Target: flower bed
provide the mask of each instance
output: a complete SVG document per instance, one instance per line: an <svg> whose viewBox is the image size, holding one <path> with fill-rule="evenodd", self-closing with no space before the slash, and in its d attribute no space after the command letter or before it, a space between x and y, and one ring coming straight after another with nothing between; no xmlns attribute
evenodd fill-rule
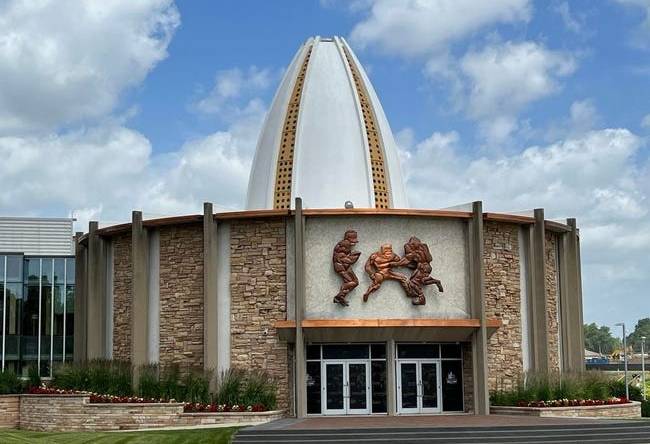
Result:
<svg viewBox="0 0 650 444"><path fill-rule="evenodd" d="M168 400L138 397L130 396L119 396L100 394L82 391L68 390L59 389L43 386L37 387L33 387L27 392L31 395L75 395L88 396L90 404L156 404L177 403L173 398ZM270 411L263 404L243 405L234 405L210 403L211 404L199 403L183 403L183 413L257 413Z"/></svg>
<svg viewBox="0 0 650 444"><path fill-rule="evenodd" d="M625 397L613 397L604 400L580 399L564 399L543 401L545 400L537 401L524 401L522 400L517 403L517 407L553 408L562 407L597 406L627 404L631 402Z"/></svg>
<svg viewBox="0 0 650 444"><path fill-rule="evenodd" d="M184 413L213 413L236 412L263 412L268 411L263 404L257 404L245 406L239 405L216 404L186 403L184 407Z"/></svg>

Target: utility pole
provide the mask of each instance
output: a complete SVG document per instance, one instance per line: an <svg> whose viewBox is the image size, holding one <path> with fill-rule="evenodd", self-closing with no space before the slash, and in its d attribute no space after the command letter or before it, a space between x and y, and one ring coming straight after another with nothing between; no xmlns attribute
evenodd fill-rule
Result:
<svg viewBox="0 0 650 444"><path fill-rule="evenodd" d="M645 402L646 398L646 386L645 363L645 343L646 337L642 335L641 340L641 359L642 381L642 398Z"/></svg>
<svg viewBox="0 0 650 444"><path fill-rule="evenodd" d="M617 323L616 326L621 326L623 334L623 343L624 363L625 387L626 397L629 401L629 397L628 374L628 366L627 349L626 334L625 323Z"/></svg>

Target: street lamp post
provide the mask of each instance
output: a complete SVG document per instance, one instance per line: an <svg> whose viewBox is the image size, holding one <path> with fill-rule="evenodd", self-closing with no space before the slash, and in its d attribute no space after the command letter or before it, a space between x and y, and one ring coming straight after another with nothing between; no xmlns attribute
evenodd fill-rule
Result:
<svg viewBox="0 0 650 444"><path fill-rule="evenodd" d="M629 399L628 373L628 366L627 351L626 334L625 323L617 323L616 326L621 326L623 334L623 342L624 364L624 369L625 385L626 399L630 400Z"/></svg>
<svg viewBox="0 0 650 444"><path fill-rule="evenodd" d="M646 386L645 365L645 343L646 337L642 335L641 340L641 358L642 380L642 395L644 402L646 399Z"/></svg>

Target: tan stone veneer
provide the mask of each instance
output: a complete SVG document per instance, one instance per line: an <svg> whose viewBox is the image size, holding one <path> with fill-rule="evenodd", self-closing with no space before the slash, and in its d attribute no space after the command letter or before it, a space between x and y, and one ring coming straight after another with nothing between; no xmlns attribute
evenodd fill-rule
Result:
<svg viewBox="0 0 650 444"><path fill-rule="evenodd" d="M165 227L160 229L160 266L159 270L160 282L159 292L160 302L160 363L162 367L172 364L179 364L182 370L189 368L203 368L203 226L198 224Z"/></svg>
<svg viewBox="0 0 650 444"><path fill-rule="evenodd" d="M523 372L521 341L520 261L519 254L519 225L489 222L484 225L484 257L486 312L487 318L498 318L502 320L502 326L493 334L488 343L489 390L510 389L516 384Z"/></svg>
<svg viewBox="0 0 650 444"><path fill-rule="evenodd" d="M132 267L131 244L131 238L130 234L117 236L112 239L113 253L113 268L114 272L113 281L113 348L112 353L113 359L120 360L131 360L131 316L132 294Z"/></svg>
<svg viewBox="0 0 650 444"><path fill-rule="evenodd" d="M291 382L289 378L289 364L287 343L279 339L273 323L279 319L286 319L286 223L284 219L250 220L233 222L231 228L231 367L265 369L278 383L278 409L288 409L291 390Z"/></svg>
<svg viewBox="0 0 650 444"><path fill-rule="evenodd" d="M549 371L559 371L559 360L560 356L559 345L558 303L558 283L557 242L558 238L556 234L547 231L545 241L545 270L547 301L547 310L546 310L548 334L549 366Z"/></svg>

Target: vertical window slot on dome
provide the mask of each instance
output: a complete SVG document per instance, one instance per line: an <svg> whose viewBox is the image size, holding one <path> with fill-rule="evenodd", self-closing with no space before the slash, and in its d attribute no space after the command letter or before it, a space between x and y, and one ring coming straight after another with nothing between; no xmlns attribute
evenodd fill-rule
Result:
<svg viewBox="0 0 650 444"><path fill-rule="evenodd" d="M288 106L283 127L282 139L282 148L278 156L276 171L276 177L274 195L275 209L289 209L291 204L291 181L298 114L306 70L308 65L313 46L310 46L308 49L295 83ZM286 169L281 167L286 165Z"/></svg>
<svg viewBox="0 0 650 444"><path fill-rule="evenodd" d="M359 72L347 48L343 46L345 57L352 74L362 112L368 143L374 187L375 207L384 209L389 207L386 179L384 172L384 168L383 145L377 130L378 126L376 116L370 104L369 95L363 83Z"/></svg>

